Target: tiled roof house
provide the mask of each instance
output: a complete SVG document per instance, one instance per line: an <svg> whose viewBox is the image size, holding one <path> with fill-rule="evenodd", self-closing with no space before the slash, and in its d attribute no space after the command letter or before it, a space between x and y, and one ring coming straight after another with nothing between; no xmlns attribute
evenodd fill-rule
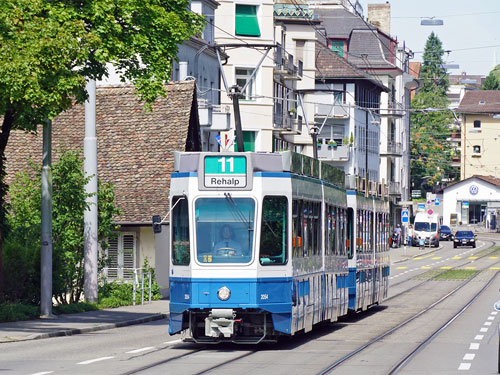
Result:
<svg viewBox="0 0 500 375"><path fill-rule="evenodd" d="M130 233L135 240L134 267L141 267L146 256L154 265L155 253L155 243L151 227L152 215L165 215L168 210L168 198L170 182L170 175L174 166L174 151L201 151L195 81L175 82L166 86L167 94L165 98L161 98L153 105L153 111L145 110L143 104L138 99L132 86L103 86L97 88L96 109L96 125L98 156L98 177L103 181L112 183L115 188L115 201L123 214L115 218L125 232ZM60 150L69 149L81 151L83 158L83 147L85 132L85 116L84 105L77 105L52 120L52 161L57 161ZM7 183L11 182L16 172L26 168L29 157L41 165L42 147L42 132L40 128L37 135L16 131L11 134L6 152Z"/></svg>

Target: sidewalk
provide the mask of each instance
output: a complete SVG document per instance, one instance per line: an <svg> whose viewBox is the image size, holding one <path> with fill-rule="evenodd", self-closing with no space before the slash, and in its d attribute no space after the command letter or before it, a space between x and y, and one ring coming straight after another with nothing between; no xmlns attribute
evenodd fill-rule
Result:
<svg viewBox="0 0 500 375"><path fill-rule="evenodd" d="M0 343L12 342L78 334L121 327L167 318L169 313L169 300L161 300L159 301L153 301L149 304L130 306L73 314L65 314L57 316L55 319L42 319L4 323L0 323Z"/></svg>

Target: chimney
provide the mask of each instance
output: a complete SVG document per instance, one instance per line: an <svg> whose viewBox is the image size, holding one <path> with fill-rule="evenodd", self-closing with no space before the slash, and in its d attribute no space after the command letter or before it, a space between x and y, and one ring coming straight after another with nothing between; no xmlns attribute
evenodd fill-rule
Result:
<svg viewBox="0 0 500 375"><path fill-rule="evenodd" d="M379 28L380 30L390 36L390 21L391 15L389 2L388 1L384 4L368 4L368 15L367 19L369 23Z"/></svg>

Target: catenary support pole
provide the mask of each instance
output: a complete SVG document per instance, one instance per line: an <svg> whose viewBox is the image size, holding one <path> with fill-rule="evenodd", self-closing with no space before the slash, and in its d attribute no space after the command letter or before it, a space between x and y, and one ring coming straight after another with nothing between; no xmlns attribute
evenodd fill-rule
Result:
<svg viewBox="0 0 500 375"><path fill-rule="evenodd" d="M53 318L52 311L52 182L51 159L51 120L47 119L43 128L43 153L41 183L41 274L41 302L40 306L42 318Z"/></svg>
<svg viewBox="0 0 500 375"><path fill-rule="evenodd" d="M97 188L98 184L97 177L97 149L96 126L96 83L94 79L87 82L86 88L88 95L88 99L85 103L85 127L84 150L84 170L85 176L90 178L85 187L85 192L90 195L87 199L88 207L84 212L84 288L85 300L88 302L97 302L98 298L98 241L97 237L98 213Z"/></svg>

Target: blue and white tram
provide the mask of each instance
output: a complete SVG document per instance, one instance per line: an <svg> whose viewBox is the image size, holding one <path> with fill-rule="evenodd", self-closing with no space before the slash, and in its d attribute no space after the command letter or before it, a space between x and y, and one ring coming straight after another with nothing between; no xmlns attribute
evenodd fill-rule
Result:
<svg viewBox="0 0 500 375"><path fill-rule="evenodd" d="M170 202L171 206L170 319L169 334L183 332L184 340L202 343L232 342L241 343L258 343L264 341L275 341L281 336L311 330L314 324L324 321L334 321L349 310L359 310L381 301L387 294L389 264L386 241L388 219L385 201L354 195L354 201L344 189L344 173L332 167L298 153L175 153L175 172L171 177ZM355 215L363 215L359 222Z"/></svg>

